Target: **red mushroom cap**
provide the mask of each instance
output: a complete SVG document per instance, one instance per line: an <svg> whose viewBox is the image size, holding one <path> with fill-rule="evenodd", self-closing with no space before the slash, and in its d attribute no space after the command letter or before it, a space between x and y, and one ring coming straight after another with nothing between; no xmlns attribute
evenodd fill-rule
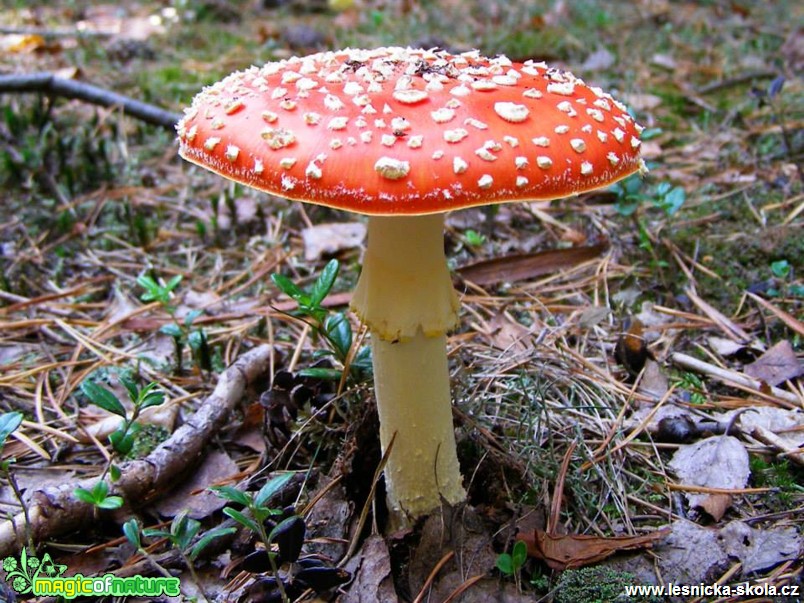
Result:
<svg viewBox="0 0 804 603"><path fill-rule="evenodd" d="M600 187L627 176L644 166L639 156L641 130L620 102L571 74L537 62L513 63L505 57L485 58L475 51L461 54L398 48L321 53L277 62L235 73L200 92L177 126L181 156L235 181L285 197L371 215L435 213L478 205L517 200L553 199Z"/></svg>

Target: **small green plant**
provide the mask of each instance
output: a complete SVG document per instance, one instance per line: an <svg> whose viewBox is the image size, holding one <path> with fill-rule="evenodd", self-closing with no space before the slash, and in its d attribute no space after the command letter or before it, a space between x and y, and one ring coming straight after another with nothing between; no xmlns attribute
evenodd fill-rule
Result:
<svg viewBox="0 0 804 603"><path fill-rule="evenodd" d="M793 267L787 259L782 259L771 262L770 269L775 281L774 286L768 288L766 293L770 297L779 297L783 296L800 297L804 297L804 285L796 283L790 282L792 280L794 273Z"/></svg>
<svg viewBox="0 0 804 603"><path fill-rule="evenodd" d="M511 553L503 553L499 554L496 560L496 567L505 577L513 577L519 589L520 585L520 572L522 568L527 560L527 547L525 541L517 540L514 545Z"/></svg>
<svg viewBox="0 0 804 603"><path fill-rule="evenodd" d="M15 478L11 471L11 466L15 461L14 457L0 461L0 469L11 487L15 497L23 510L25 520L26 538L29 547L33 552L35 550L31 533L27 506L22 497L22 493L19 488ZM15 412L0 414L0 454L2 452L8 437L19 428L23 420L23 413Z"/></svg>
<svg viewBox="0 0 804 603"><path fill-rule="evenodd" d="M158 283L151 275L143 274L137 278L137 282L145 291L140 296L141 300L147 302L158 302L173 321L160 327L160 332L173 338L176 352L176 373L182 372L182 360L185 344L190 347L196 366L203 371L212 371L212 356L205 331L200 328L193 329L193 323L201 313L200 309L191 311L180 321L176 315L176 308L172 303L173 293L182 279L182 275L176 275L164 284Z"/></svg>
<svg viewBox="0 0 804 603"><path fill-rule="evenodd" d="M252 598L256 600L285 601L296 600L307 590L323 593L349 581L351 577L349 572L333 566L316 554L302 555L306 529L304 519L296 514L293 505L282 509L274 508L270 502L285 488L293 474L285 474L271 479L256 493L245 492L229 486L210 488L215 494L235 505L224 508L223 512L253 534L261 543L242 559L238 569L254 574L270 574L256 577L253 585L256 590Z"/></svg>
<svg viewBox="0 0 804 603"><path fill-rule="evenodd" d="M197 520L189 517L185 510L174 517L168 530L153 528L141 529L138 521L133 518L127 521L123 526L123 531L127 540L161 572L167 577L171 576L142 546L141 535L150 538L165 539L178 552L193 578L194 582L207 600L208 598L202 587L194 568L194 563L198 556L216 539L233 533L237 530L233 527L216 527L201 534L201 523Z"/></svg>
<svg viewBox="0 0 804 603"><path fill-rule="evenodd" d="M285 519L274 527L269 534L266 528L266 520L283 514L283 510L270 507L268 502L285 487L292 477L291 472L273 478L266 483L255 495L230 486L214 487L210 489L219 497L243 507L243 511L227 506L222 512L256 535L264 545L270 567L274 576L278 578L278 569L277 556L270 548L276 534L280 533L287 522L294 521L295 515ZM284 602L289 600L282 581L277 579L276 583L281 597ZM293 556L286 553L285 557ZM299 557L297 551L295 557Z"/></svg>
<svg viewBox="0 0 804 603"><path fill-rule="evenodd" d="M784 509L793 504L794 496L804 493L804 486L800 486L800 471L796 472L787 460L780 460L771 462L758 455L751 455L750 460L750 466L753 483L759 487L768 487L773 490L765 496L765 502L772 508Z"/></svg>
<svg viewBox="0 0 804 603"><path fill-rule="evenodd" d="M232 507L225 507L223 512L259 537L266 544L272 542L265 528L264 522L271 517L283 514L282 510L268 506L268 503L273 496L281 491L294 475L289 473L271 479L254 495L230 486L211 487L211 489L218 497L242 506L247 511L243 512Z"/></svg>
<svg viewBox="0 0 804 603"><path fill-rule="evenodd" d="M772 274L776 277L782 279L786 279L790 274L792 268L790 264L786 259L776 261L772 262L770 266Z"/></svg>
<svg viewBox="0 0 804 603"><path fill-rule="evenodd" d="M147 528L142 530L143 535L150 538L166 538L180 553L190 568L190 562L194 561L207 546L214 540L226 535L232 534L237 530L233 527L222 527L214 528L205 532L198 538L201 528L201 524L198 520L188 517L186 510L173 518L169 532L165 530Z"/></svg>
<svg viewBox="0 0 804 603"><path fill-rule="evenodd" d="M472 229L469 229L464 232L464 239L467 246L472 247L479 247L483 245L486 241L486 236Z"/></svg>
<svg viewBox="0 0 804 603"><path fill-rule="evenodd" d="M74 492L75 496L81 501L101 509L111 510L121 508L124 502L122 497L114 495L109 496L109 487L107 483L101 479L91 489L77 488Z"/></svg>
<svg viewBox="0 0 804 603"><path fill-rule="evenodd" d="M157 283L155 279L149 275L144 274L137 277L137 283L146 290L140 297L141 300L146 302L157 301L172 317L175 312L175 308L171 303L174 290L182 280L182 275L176 275L165 284Z"/></svg>
<svg viewBox="0 0 804 603"><path fill-rule="evenodd" d="M689 372L683 372L678 378L676 382L681 389L689 392L690 396L689 401L693 404L704 404L707 400L707 392L703 380L696 374Z"/></svg>
<svg viewBox="0 0 804 603"><path fill-rule="evenodd" d="M639 175L634 175L610 186L610 190L616 195L615 209L623 216L632 216L644 203L650 203L655 207L661 210L668 216L674 215L682 206L686 200L686 193L684 189L667 182L662 182L645 190L644 182Z"/></svg>
<svg viewBox="0 0 804 603"><path fill-rule="evenodd" d="M115 149L119 136L118 128L113 120L100 120L97 116L77 122L69 117L53 112L49 102L42 99L34 102L7 102L0 113L0 127L3 131L3 141L0 145L0 184L30 187L41 196L61 202L74 197L87 190L93 190L105 182L113 182L120 173L119 156Z"/></svg>
<svg viewBox="0 0 804 603"><path fill-rule="evenodd" d="M108 496L108 485L104 480L108 473L114 481L119 478L120 470L114 461L129 454L134 446L141 427L137 420L145 409L161 405L165 398L165 393L159 390L157 384L152 382L141 388L127 375L120 375L119 380L126 390L133 409L129 415L123 404L111 390L89 379L82 382L80 389L93 404L123 419L119 427L108 437L114 453L99 480L92 489L77 488L75 492L76 498L102 509L114 509L122 506L124 500L118 496Z"/></svg>
<svg viewBox="0 0 804 603"><path fill-rule="evenodd" d="M316 352L316 357L331 356L344 367L348 364L350 375L358 382L371 372L370 348L362 346L350 360L349 355L353 344L354 336L351 325L345 313L332 311L321 305L331 290L339 272L339 262L334 259L329 261L309 289L302 289L287 277L281 274L272 274L271 278L275 285L298 304L297 315L307 319L317 335L325 342L327 349ZM302 376L338 380L342 378L342 370L316 367L311 367L298 372Z"/></svg>

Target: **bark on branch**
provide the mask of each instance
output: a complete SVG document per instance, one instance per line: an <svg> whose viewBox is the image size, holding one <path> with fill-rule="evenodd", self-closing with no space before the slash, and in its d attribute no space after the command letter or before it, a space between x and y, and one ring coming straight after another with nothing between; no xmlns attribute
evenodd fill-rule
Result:
<svg viewBox="0 0 804 603"><path fill-rule="evenodd" d="M222 374L214 390L193 415L164 442L145 458L123 465L121 478L116 483L109 483L111 493L122 496L130 508L137 508L170 491L189 469L199 465L208 442L227 422L231 413L243 396L246 390L267 373L271 346L264 345L246 353ZM77 487L91 489L97 481L97 477L57 487L43 488L32 493L27 504L31 533L35 543L84 527L93 521L98 510L76 498L73 493ZM20 513L13 518L0 523L0 558L17 553L26 541L24 514Z"/></svg>
<svg viewBox="0 0 804 603"><path fill-rule="evenodd" d="M6 75L0 76L0 93L27 93L34 92L80 100L105 107L120 107L125 114L157 126L172 130L179 119L181 115L90 84L60 77L48 72Z"/></svg>

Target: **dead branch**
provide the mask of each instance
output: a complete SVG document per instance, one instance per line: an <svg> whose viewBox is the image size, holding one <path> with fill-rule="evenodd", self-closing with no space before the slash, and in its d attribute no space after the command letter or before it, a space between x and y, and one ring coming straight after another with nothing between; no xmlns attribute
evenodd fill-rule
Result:
<svg viewBox="0 0 804 603"><path fill-rule="evenodd" d="M35 27L0 26L0 34L5 35L21 35L40 36L44 38L85 38L94 37L107 38L113 36L114 32L101 31L83 30L75 28L51 29Z"/></svg>
<svg viewBox="0 0 804 603"><path fill-rule="evenodd" d="M169 492L183 477L187 470L198 466L210 440L229 420L229 416L248 388L267 373L271 348L266 344L245 354L222 374L213 392L201 405L192 417L147 457L128 463L122 467L122 475L116 483L108 483L111 493L122 496L130 508L137 508ZM77 487L91 489L97 481L96 477L57 487L44 488L31 493L28 511L31 533L35 543L90 525L98 512L92 505L79 501L73 494ZM0 523L0 557L15 554L25 542L24 514L20 513L13 518Z"/></svg>
<svg viewBox="0 0 804 603"><path fill-rule="evenodd" d="M776 387L766 387L763 383L744 374L728 369L724 369L682 353L673 353L670 357L671 361L681 367L688 370L711 376L726 384L744 388L756 394L762 394L774 397L786 403L786 407L798 408L802 406L802 401L794 394Z"/></svg>
<svg viewBox="0 0 804 603"><path fill-rule="evenodd" d="M48 72L40 72L29 74L17 74L0 76L0 93L27 93L34 92L80 100L105 107L120 107L125 114L157 126L172 130L179 119L181 115L90 84L60 77Z"/></svg>

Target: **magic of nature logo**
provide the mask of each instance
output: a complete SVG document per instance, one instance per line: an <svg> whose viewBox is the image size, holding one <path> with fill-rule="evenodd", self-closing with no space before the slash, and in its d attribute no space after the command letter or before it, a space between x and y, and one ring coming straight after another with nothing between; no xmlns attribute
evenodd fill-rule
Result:
<svg viewBox="0 0 804 603"><path fill-rule="evenodd" d="M48 552L41 557L30 555L24 548L18 557L8 556L2 560L2 569L6 572L5 581L19 595L50 596L60 596L66 599L73 599L79 596L178 596L180 592L180 582L178 578L168 577L147 577L141 576L119 577L109 573L102 576L94 576L86 577L80 574L72 576L63 576L68 566L55 563Z"/></svg>

